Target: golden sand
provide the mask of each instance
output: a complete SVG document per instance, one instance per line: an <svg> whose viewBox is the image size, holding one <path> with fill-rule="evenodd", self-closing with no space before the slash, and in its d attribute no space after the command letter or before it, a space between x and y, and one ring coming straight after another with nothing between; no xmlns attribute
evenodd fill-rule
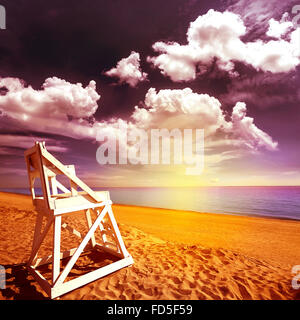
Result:
<svg viewBox="0 0 300 320"><path fill-rule="evenodd" d="M114 205L113 209L125 243L135 262L133 266L121 270L62 296L61 299L300 299L300 290L292 289L291 282L292 278L291 269L293 265L300 264L300 222L295 221L223 215L118 205ZM6 290L0 290L0 299L42 299L46 297L40 287L26 271L24 265L30 253L36 214L31 204L30 196L0 193L0 264L6 268ZM71 277L87 272L114 259L106 253L98 255L93 252L86 252L71 270ZM85 221L83 216L65 218L78 230L84 234L85 230ZM66 231L62 231L62 249L72 248L77 240L75 236L70 236ZM51 246L52 238L50 233L41 249L41 255L46 254ZM41 270L46 277L50 274L51 267L46 265Z"/></svg>

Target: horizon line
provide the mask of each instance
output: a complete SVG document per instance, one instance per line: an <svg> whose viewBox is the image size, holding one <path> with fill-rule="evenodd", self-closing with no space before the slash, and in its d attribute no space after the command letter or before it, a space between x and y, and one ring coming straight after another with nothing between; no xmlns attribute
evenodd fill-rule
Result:
<svg viewBox="0 0 300 320"><path fill-rule="evenodd" d="M198 188L217 187L300 187L300 183L299 185L220 185L192 186L92 186L92 188ZM28 187L29 186L25 186L23 187L8 187L4 188L0 187L0 191L6 189L27 189Z"/></svg>

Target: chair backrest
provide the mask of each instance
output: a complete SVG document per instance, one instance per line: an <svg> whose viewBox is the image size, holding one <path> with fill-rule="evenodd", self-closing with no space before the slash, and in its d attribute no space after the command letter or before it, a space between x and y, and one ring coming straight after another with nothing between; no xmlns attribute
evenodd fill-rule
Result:
<svg viewBox="0 0 300 320"><path fill-rule="evenodd" d="M35 190L35 183L36 179L40 179L41 187L43 196L42 198L47 209L52 209L51 194L49 182L49 178L46 171L45 165L42 158L42 148L46 147L42 144L44 143L36 142L34 146L24 152L27 169L30 189L33 201L37 198ZM37 197L40 198L42 197Z"/></svg>
<svg viewBox="0 0 300 320"><path fill-rule="evenodd" d="M38 197L44 201L44 206L49 209L54 209L54 196L58 194L58 189L71 196L76 196L78 187L87 193L93 201L100 201L100 200L96 193L91 189L82 181L76 176L74 165L64 165L46 150L45 143L36 142L35 145L24 152L27 167L30 189L33 201L37 198L36 195L34 185L36 179L40 178L43 197ZM59 182L56 178L57 175L64 175L70 180L70 190L69 190Z"/></svg>

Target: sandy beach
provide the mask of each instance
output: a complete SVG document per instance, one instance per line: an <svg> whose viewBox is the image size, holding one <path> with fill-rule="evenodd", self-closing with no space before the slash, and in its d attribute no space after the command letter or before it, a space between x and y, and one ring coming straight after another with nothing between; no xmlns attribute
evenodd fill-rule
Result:
<svg viewBox="0 0 300 320"><path fill-rule="evenodd" d="M62 296L60 299L199 299L300 299L300 290L294 290L291 285L292 276L291 271L292 266L300 264L300 221L235 216L119 205L114 205L113 209L125 243L135 262L133 266L121 270ZM4 193L0 193L0 264L6 268L6 289L0 291L0 299L46 299L46 295L25 269L24 265L30 254L36 215L29 196ZM72 277L113 260L107 253L97 255L93 252L85 252L71 271ZM78 230L84 234L85 219L79 215L65 218ZM62 230L62 249L72 247L77 240L67 232ZM53 239L49 233L41 250L41 254L48 253ZM41 270L47 276L51 270L46 264Z"/></svg>

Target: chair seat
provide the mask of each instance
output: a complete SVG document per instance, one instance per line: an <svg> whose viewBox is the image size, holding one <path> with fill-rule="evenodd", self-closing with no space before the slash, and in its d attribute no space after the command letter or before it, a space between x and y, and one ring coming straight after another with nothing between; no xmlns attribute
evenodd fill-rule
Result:
<svg viewBox="0 0 300 320"><path fill-rule="evenodd" d="M65 193L56 195L52 195L50 200L52 203L54 208L62 210L63 209L67 209L70 211L75 211L71 209L81 208L86 206L88 207L94 204L96 204L110 199L109 191L97 191L95 192L99 198L99 202L97 202L90 197L87 192L81 191L83 192L78 192L78 194L74 196L70 193ZM43 208L45 205L44 199L41 197L37 197L33 200L35 207L39 208Z"/></svg>

